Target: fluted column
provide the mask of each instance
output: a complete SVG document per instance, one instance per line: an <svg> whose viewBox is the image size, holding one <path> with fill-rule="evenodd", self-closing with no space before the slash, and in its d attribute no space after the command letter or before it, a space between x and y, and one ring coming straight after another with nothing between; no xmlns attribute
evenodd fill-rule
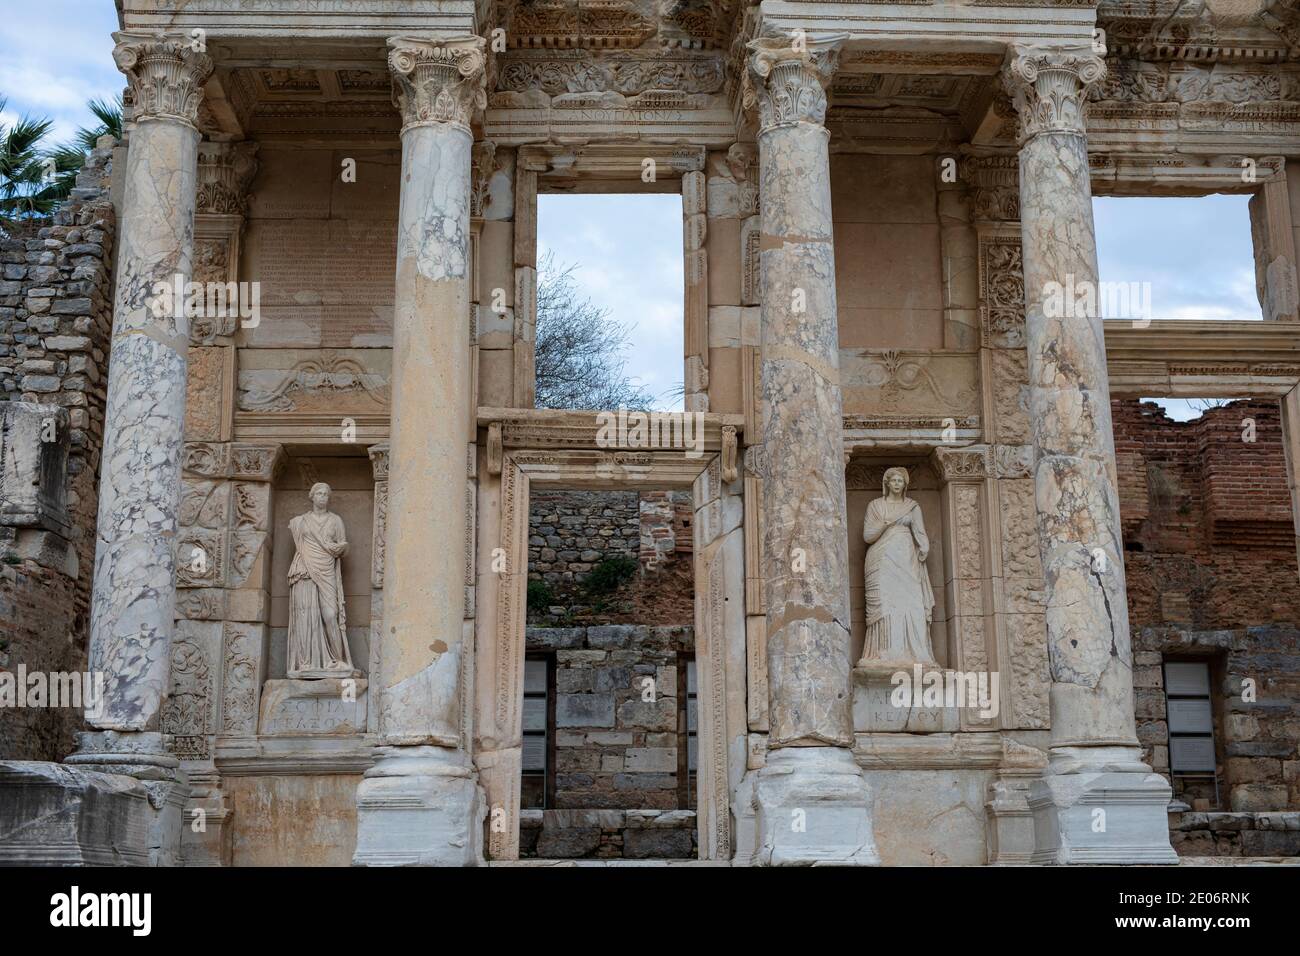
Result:
<svg viewBox="0 0 1300 956"><path fill-rule="evenodd" d="M383 628L380 637L380 756L358 790L358 863L470 864L481 858L481 803L468 754L461 750L460 707L465 581L467 429L470 401L469 338L470 268L471 118L485 103L483 38L465 37L450 40L390 39L389 65L394 85L394 103L402 113L402 170L396 275Z"/></svg>
<svg viewBox="0 0 1300 956"><path fill-rule="evenodd" d="M153 758L170 767L158 732L161 704L167 688L175 602L175 567L189 324L182 302L157 292L190 281L199 133L195 125L203 84L213 68L209 57L192 49L188 38L160 34L117 32L114 59L128 79L134 107L123 186L112 335L97 523L97 541L90 622L89 669L105 675L105 701L86 718L93 731L82 736L80 752L69 759L73 763L146 764Z"/></svg>
<svg viewBox="0 0 1300 956"><path fill-rule="evenodd" d="M746 101L758 110L761 218L763 443L762 558L767 619L766 640L769 681L769 756L756 785L759 837L758 863L797 864L825 860L877 863L864 780L851 755L850 624L841 390L838 363L838 334L825 89L836 66L840 37L795 43L778 37L753 40L746 78Z"/></svg>
<svg viewBox="0 0 1300 956"><path fill-rule="evenodd" d="M1014 48L1008 56L1003 79L1015 100L1020 120L1020 197L1031 425L1036 448L1035 489L1038 528L1045 583L1047 640L1050 670L1051 762L1044 779L1032 790L1038 862L1149 862L1174 859L1167 835L1168 784L1142 763L1135 731L1130 640L1106 360L1097 286L1098 278L1084 114L1086 88L1104 75L1105 64L1088 49Z"/></svg>

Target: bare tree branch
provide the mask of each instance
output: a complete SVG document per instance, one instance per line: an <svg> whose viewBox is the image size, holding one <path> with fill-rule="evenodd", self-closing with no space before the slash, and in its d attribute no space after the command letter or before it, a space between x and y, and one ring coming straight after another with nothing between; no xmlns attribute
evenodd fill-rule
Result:
<svg viewBox="0 0 1300 956"><path fill-rule="evenodd" d="M550 252L538 264L535 349L535 407L604 410L624 406L635 409L649 409L654 399L634 378L625 374L626 361L623 354L629 344L631 326L611 320L607 312L581 296L574 277L575 265L558 265Z"/></svg>

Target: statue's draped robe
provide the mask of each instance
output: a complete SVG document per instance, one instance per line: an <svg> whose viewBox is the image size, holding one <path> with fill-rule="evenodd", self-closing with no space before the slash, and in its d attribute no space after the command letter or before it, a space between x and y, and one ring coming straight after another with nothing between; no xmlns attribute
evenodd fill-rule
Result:
<svg viewBox="0 0 1300 956"><path fill-rule="evenodd" d="M352 670L352 663L346 637L346 618L340 560L327 547L342 545L346 551L344 526L340 517L331 511L319 516L311 511L291 519L288 525L297 549L288 573L291 602L287 646L287 669L289 673L318 670Z"/></svg>
<svg viewBox="0 0 1300 956"><path fill-rule="evenodd" d="M862 660L934 662L928 620L934 605L933 591L920 554L930 550L920 508L914 500L905 498L900 501L878 498L869 504L864 523L864 539L868 544L865 566L865 605L866 637ZM911 527L895 522L910 512Z"/></svg>

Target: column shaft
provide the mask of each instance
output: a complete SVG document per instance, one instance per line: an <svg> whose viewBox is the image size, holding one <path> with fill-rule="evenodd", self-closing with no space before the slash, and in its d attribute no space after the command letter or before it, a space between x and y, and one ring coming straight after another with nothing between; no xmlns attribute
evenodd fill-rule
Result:
<svg viewBox="0 0 1300 956"><path fill-rule="evenodd" d="M1014 59L1010 70L1020 70L1022 141L1020 153L1021 228L1025 286L1030 418L1038 453L1035 486L1041 554L1046 585L1053 746L1136 746L1132 693L1132 667L1106 359L1097 290L1097 267L1086 138L1082 117L1083 88L1105 72L1099 59L1086 54Z"/></svg>
<svg viewBox="0 0 1300 956"><path fill-rule="evenodd" d="M209 57L192 51L183 40L119 32L114 57L131 82L135 111L125 172L107 397L90 628L89 669L105 674L105 701L98 713L87 714L88 724L99 730L158 731L160 706L167 687L175 601L175 552L179 502L189 324L182 299L173 301L172 292L190 280L199 134L194 125L202 83L211 70Z"/></svg>
<svg viewBox="0 0 1300 956"><path fill-rule="evenodd" d="M824 77L830 74L831 53L817 59L777 58L767 65L765 103L759 135L761 216L763 442L765 449L762 556L767 619L770 746L811 745L849 746L851 737L848 565L835 271L828 159L829 134L822 124L825 108Z"/></svg>
<svg viewBox="0 0 1300 956"><path fill-rule="evenodd" d="M1168 782L1143 765L1135 734L1131 653L1106 361L1101 317L1084 116L1085 88L1104 74L1104 63L1089 51L1040 48L1012 50L1003 74L1016 99L1021 123L1020 190L1031 428L1036 448L1035 495L1046 604L1045 614L1050 674L1051 755L1044 776L1031 785L1027 802L1034 819L1033 863L1169 863L1177 860L1167 837Z"/></svg>
<svg viewBox="0 0 1300 956"><path fill-rule="evenodd" d="M866 865L878 863L871 823L871 804L865 780L850 751L852 741L847 540L833 228L831 212L825 87L836 65L841 36L792 44L774 37L751 41L745 100L758 106L761 210L763 449L762 542L770 723L768 762L753 781L757 840L754 862L770 865L806 865L819 862Z"/></svg>
<svg viewBox="0 0 1300 956"><path fill-rule="evenodd" d="M461 682L464 648L467 434L471 397L469 365L471 116L485 105L483 38L432 40L402 37L389 39L395 105L402 111L402 183L399 215L382 631L380 635L380 740L383 745L357 790L358 826L354 863L372 865L473 865L482 859L484 807L469 755L461 749Z"/></svg>
<svg viewBox="0 0 1300 956"><path fill-rule="evenodd" d="M389 504L386 553L381 732L385 743L458 746L464 591L466 420L471 375L464 359L469 347L469 212L471 132L467 127L445 122L407 126L402 135L402 177L394 319Z"/></svg>

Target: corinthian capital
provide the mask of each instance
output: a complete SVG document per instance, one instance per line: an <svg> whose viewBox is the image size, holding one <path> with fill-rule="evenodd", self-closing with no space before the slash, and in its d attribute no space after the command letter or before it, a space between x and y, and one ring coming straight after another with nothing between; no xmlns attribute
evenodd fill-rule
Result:
<svg viewBox="0 0 1300 956"><path fill-rule="evenodd" d="M758 107L760 131L779 125L798 122L820 124L824 123L827 105L826 88L838 65L839 51L846 34L815 39L807 38L760 37L748 42L750 51L744 78L743 103L746 108Z"/></svg>
<svg viewBox="0 0 1300 956"><path fill-rule="evenodd" d="M210 57L194 48L194 42L188 37L157 32L120 31L112 34L116 43L113 53L115 63L127 77L133 103L134 120L168 119L195 126L198 108L203 96L203 85L212 72L213 66Z"/></svg>
<svg viewBox="0 0 1300 956"><path fill-rule="evenodd" d="M475 35L446 40L427 40L405 37L389 38L389 66L393 80L393 103L401 111L404 131L414 126L448 123L468 128L475 112L486 107L484 39Z"/></svg>
<svg viewBox="0 0 1300 956"><path fill-rule="evenodd" d="M199 146L196 198L196 212L208 214L245 214L248 188L258 169L257 152L259 144L252 142L229 143L202 141Z"/></svg>
<svg viewBox="0 0 1300 956"><path fill-rule="evenodd" d="M1103 60L1086 48L1038 47L1017 47L1010 49L1003 71L1004 82L1014 101L1020 122L1020 139L1022 143L1042 132L1085 132L1086 88L1103 78L1106 68Z"/></svg>

